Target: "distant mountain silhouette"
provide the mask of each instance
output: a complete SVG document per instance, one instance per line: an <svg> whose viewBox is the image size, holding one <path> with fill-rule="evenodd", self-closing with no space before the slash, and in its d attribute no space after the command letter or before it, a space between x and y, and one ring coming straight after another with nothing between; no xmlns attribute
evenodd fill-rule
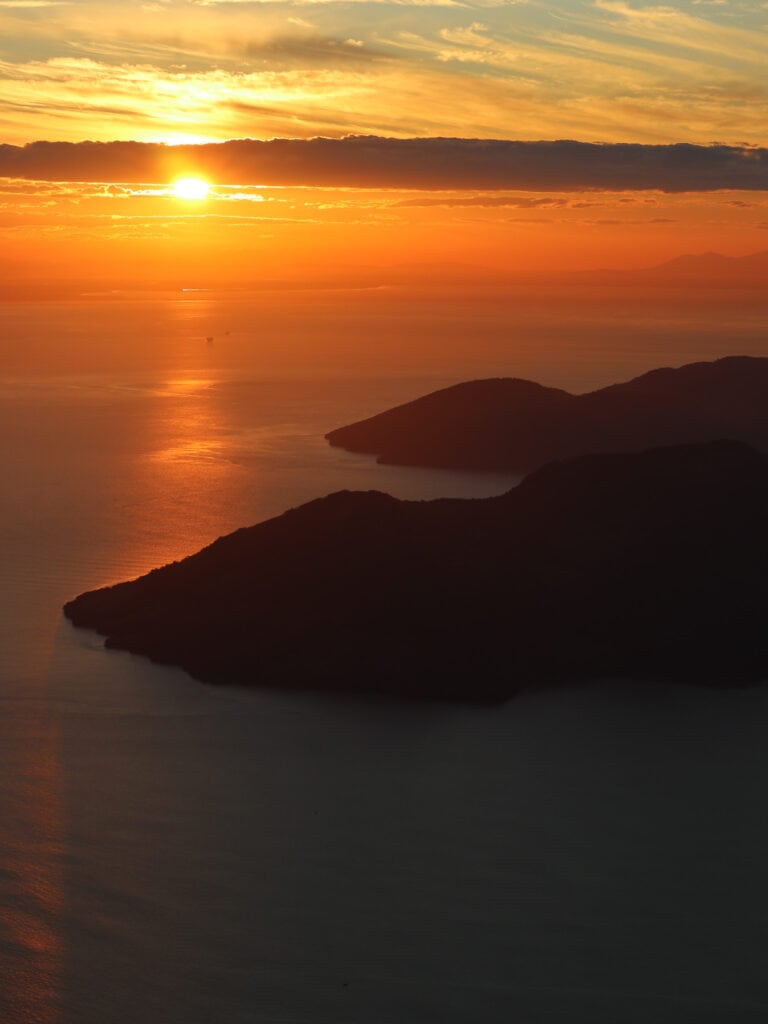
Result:
<svg viewBox="0 0 768 1024"><path fill-rule="evenodd" d="M702 442L722 438L737 439L768 452L768 358L733 356L714 361L690 364L677 369L657 369L635 379L580 396L517 379L475 380L439 391L353 424L336 429L325 435L332 445L377 456L382 463L462 469L525 472L554 459L607 451L634 451L656 446Z"/></svg>
<svg viewBox="0 0 768 1024"><path fill-rule="evenodd" d="M400 501L379 492L339 492L218 540L198 553L133 581L84 594L64 606L74 625L96 629L107 637L106 644L184 668L196 678L217 683L385 692L407 695L480 700L506 698L521 686L543 680L573 681L583 677L628 675L730 685L768 675L768 458L737 442L718 442L616 455L594 455L546 465L503 496L481 500Z"/></svg>
<svg viewBox="0 0 768 1024"><path fill-rule="evenodd" d="M716 252L708 252L701 254L689 254L683 255L648 269L648 271L663 271L674 274L710 276L727 276L731 278L748 278L759 276L768 281L768 250L739 257L729 257Z"/></svg>
<svg viewBox="0 0 768 1024"><path fill-rule="evenodd" d="M708 252L700 254L685 254L652 266L631 269L601 268L572 272L572 280L582 284L597 285L695 287L720 288L768 288L768 250L739 257L731 257L715 252Z"/></svg>

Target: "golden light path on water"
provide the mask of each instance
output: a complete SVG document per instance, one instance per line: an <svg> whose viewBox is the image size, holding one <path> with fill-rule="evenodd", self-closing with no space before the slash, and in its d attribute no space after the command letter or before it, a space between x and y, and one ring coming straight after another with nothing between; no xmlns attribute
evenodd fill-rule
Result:
<svg viewBox="0 0 768 1024"><path fill-rule="evenodd" d="M211 381L181 379L169 381L162 386L163 398L150 404L151 413L141 425L140 454L133 458L127 470L129 475L122 489L124 493L133 494L143 506L135 522L115 534L111 562L120 575L98 582L106 584L141 575L158 566L192 553L213 540L218 533L210 526L207 512L228 504L234 467L222 454L224 448ZM168 516L168 494L173 496L172 520ZM130 506L125 513L131 517Z"/></svg>
<svg viewBox="0 0 768 1024"><path fill-rule="evenodd" d="M68 843L66 786L60 718L53 712L30 716L14 749L17 796L14 807L18 826L5 844L4 869L12 876L14 897L4 911L4 932L19 955L14 957L14 970L3 979L3 1004L16 1020L41 1024L57 1024L61 1019L60 1000L67 951L65 881L64 869ZM138 453L132 461L133 477L122 481L146 505L160 512L169 491L178 496L173 524L157 515L159 530L137 529L132 521L116 533L109 561L121 579L138 574L195 550L214 539L194 511L200 507L230 505L228 495L238 467L222 456L225 430L212 378L177 376L158 383L156 391L160 399L149 406L154 413L143 420L141 436L136 438ZM53 619L43 641L28 651L25 661L25 699L39 705L56 696L49 693L59 624ZM118 579L102 579L98 583L112 583Z"/></svg>
<svg viewBox="0 0 768 1024"><path fill-rule="evenodd" d="M21 733L14 744L16 793L13 805L15 828L4 839L4 871L12 877L11 891L16 895L3 909L4 931L16 952L13 969L3 976L3 1002L16 1021L28 1021L34 1024L56 1024L60 1019L59 1000L64 973L65 940L63 933L65 906L64 858L67 846L67 826L60 722L53 712L18 720ZM30 701L45 701L55 633L52 629L45 642L30 654L30 678L36 680L35 692L27 693Z"/></svg>

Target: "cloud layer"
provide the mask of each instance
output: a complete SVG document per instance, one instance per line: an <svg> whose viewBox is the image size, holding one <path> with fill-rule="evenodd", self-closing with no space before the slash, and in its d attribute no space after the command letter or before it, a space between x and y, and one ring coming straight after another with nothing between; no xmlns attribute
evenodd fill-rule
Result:
<svg viewBox="0 0 768 1024"><path fill-rule="evenodd" d="M397 139L369 136L309 139L243 140L193 146L171 146L135 142L34 143L23 146L0 145L0 176L43 181L149 183L166 182L181 174L199 174L219 183L247 185L301 185L361 188L526 190L559 191L592 189L684 192L723 190L768 191L768 149L754 147L675 145L593 144L570 141L538 142L474 139Z"/></svg>

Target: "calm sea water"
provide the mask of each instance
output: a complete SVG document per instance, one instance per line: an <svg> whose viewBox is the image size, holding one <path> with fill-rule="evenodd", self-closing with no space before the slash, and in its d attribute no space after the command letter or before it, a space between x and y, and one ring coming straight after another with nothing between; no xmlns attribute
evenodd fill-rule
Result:
<svg viewBox="0 0 768 1024"><path fill-rule="evenodd" d="M103 650L98 636L69 628L59 615L62 602L84 589L142 573L232 530L334 489L374 487L412 498L498 494L514 481L501 477L395 469L330 449L321 439L325 430L456 380L504 373L583 390L651 368L738 351L765 354L761 317L749 310L728 318L677 310L552 309L542 300L437 309L429 300L398 305L390 295L173 296L2 306L0 448L3 482L0 515L0 1020L14 1024L330 1024L764 1021L768 1013L767 938L768 691L762 688L726 693L612 684L524 696L501 708L483 709L205 688L177 672Z"/></svg>

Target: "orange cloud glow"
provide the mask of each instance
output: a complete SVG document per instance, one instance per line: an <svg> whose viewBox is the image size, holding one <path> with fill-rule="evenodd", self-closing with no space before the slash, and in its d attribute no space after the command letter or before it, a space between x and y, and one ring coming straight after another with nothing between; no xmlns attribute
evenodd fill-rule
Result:
<svg viewBox="0 0 768 1024"><path fill-rule="evenodd" d="M57 280L178 286L316 279L345 274L382 282L407 271L428 277L437 263L476 281L499 275L652 265L684 253L715 250L739 257L766 245L768 158L766 59L768 35L764 4L681 1L673 5L636 0L365 0L341 4L328 0L149 0L140 7L115 0L0 0L0 235L5 245L6 288ZM204 201L180 197L172 182L197 176L211 184Z"/></svg>
<svg viewBox="0 0 768 1024"><path fill-rule="evenodd" d="M349 4L313 0L249 3L176 0L144 4L137 19L135 6L106 0L82 0L78 4L6 0L0 11L0 123L5 141L130 138L147 141L329 136L351 133L539 139L566 138L600 141L767 143L765 55L768 45L764 4L698 3L686 0L674 6L606 0L498 4L485 0L364 0Z"/></svg>
<svg viewBox="0 0 768 1024"><path fill-rule="evenodd" d="M429 278L438 266L474 281L535 272L651 266L682 253L716 249L735 256L765 248L768 195L763 192L665 193L657 190L540 192L516 190L422 190L228 186L212 182L204 204L178 202L173 185L59 183L7 179L0 183L0 234L5 252L14 254L5 271L11 281L88 280L108 286L241 287L300 280L310 283L332 278L381 283L405 277Z"/></svg>

